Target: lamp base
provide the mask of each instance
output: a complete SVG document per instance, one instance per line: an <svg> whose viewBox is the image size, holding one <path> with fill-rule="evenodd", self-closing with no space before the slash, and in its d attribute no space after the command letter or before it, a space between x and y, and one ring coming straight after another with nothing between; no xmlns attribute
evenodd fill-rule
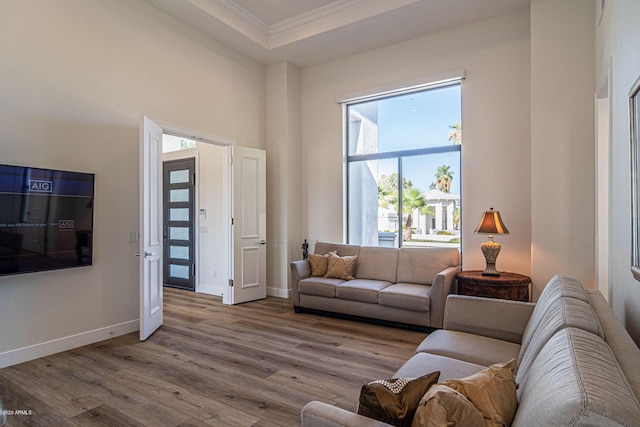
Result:
<svg viewBox="0 0 640 427"><path fill-rule="evenodd" d="M486 269L482 273L482 275L489 276L500 276L500 272L496 271L495 265L497 257L501 249L500 243L494 242L491 235L490 240L481 244L481 249L485 257L486 263Z"/></svg>

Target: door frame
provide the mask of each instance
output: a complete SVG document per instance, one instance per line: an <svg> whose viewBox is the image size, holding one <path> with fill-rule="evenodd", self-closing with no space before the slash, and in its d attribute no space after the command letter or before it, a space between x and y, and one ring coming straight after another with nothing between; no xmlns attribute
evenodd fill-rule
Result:
<svg viewBox="0 0 640 427"><path fill-rule="evenodd" d="M231 147L235 145L235 140L222 137L201 134L161 121L142 116L140 123L140 135L139 184L141 189L139 199L141 206L145 203L145 197L142 185L149 181L145 178L147 173L145 163L148 159L144 149L147 129L159 128L160 135L165 134L190 139L223 147L226 159L225 168L230 169L231 153ZM143 341L154 332L146 332L152 325L147 328L147 317L145 309L146 294L145 281L146 275L144 262L140 262L140 320L140 340ZM231 181L227 179L228 172L224 170L222 190L225 201L229 198L232 191ZM223 210L223 219L228 225L231 229L231 207ZM163 315L162 302L159 307L159 322L155 322L154 330L161 326L163 322ZM143 242L140 241L140 250L136 255L144 260L146 255ZM146 222L143 208L141 208L139 227L143 227ZM163 181L162 172L155 176L156 180ZM161 152L157 167L162 168L162 154ZM162 279L160 279L159 293L163 293ZM161 216L162 205L159 208ZM162 255L162 246L159 251ZM162 301L162 294L159 299Z"/></svg>

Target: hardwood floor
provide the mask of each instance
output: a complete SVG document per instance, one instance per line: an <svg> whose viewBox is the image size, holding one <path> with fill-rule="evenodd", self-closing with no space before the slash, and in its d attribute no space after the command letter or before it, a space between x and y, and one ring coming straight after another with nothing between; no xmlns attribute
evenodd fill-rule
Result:
<svg viewBox="0 0 640 427"><path fill-rule="evenodd" d="M29 410L31 414L7 416L7 426L31 425L36 426L207 426L294 426L300 424L300 409L310 400L319 400L355 411L361 384L376 379L389 378L413 352L426 334L308 314L294 314L289 300L274 298L233 306L223 306L220 298L173 289L165 288L165 324L145 342L140 342L136 333L50 356L0 370L0 396L6 410Z"/></svg>

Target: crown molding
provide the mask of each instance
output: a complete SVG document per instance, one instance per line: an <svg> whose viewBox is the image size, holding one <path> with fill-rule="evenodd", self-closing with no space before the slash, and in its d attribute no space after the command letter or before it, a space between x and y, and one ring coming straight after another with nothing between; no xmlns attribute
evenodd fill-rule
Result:
<svg viewBox="0 0 640 427"><path fill-rule="evenodd" d="M312 22L319 20L347 9L353 7L369 2L371 0L337 0L332 3L301 14L269 26L269 35L275 35Z"/></svg>
<svg viewBox="0 0 640 427"><path fill-rule="evenodd" d="M232 0L215 0L220 4L228 10L247 23L253 26L258 30L268 36L270 32L270 27L266 23L256 16Z"/></svg>

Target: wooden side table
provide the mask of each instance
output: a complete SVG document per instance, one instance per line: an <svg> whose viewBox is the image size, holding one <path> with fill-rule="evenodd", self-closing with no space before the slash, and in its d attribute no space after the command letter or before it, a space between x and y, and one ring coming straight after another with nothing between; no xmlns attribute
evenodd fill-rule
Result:
<svg viewBox="0 0 640 427"><path fill-rule="evenodd" d="M521 274L506 272L501 272L501 276L483 276L481 270L474 270L472 271L460 271L456 276L458 287L458 294L461 295L487 297L529 302L531 301L531 281L530 277Z"/></svg>

